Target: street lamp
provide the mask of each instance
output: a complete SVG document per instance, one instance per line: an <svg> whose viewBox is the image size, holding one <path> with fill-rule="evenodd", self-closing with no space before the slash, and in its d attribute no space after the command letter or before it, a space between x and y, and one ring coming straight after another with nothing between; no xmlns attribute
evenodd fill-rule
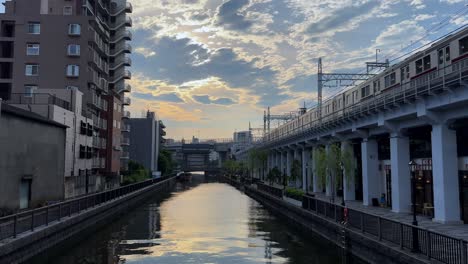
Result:
<svg viewBox="0 0 468 264"><path fill-rule="evenodd" d="M341 170L342 182L342 201L341 205L344 207L345 207L345 203L344 186L345 182L343 181L345 180L344 177L344 166L342 161L340 161L339 164Z"/></svg>
<svg viewBox="0 0 468 264"><path fill-rule="evenodd" d="M411 197L412 202L413 220L412 225L413 223L412 232L412 239L413 243L412 248L412 252L417 252L419 249L419 245L417 227L418 224L416 216L416 173L417 163L412 160L408 163L411 174L411 179L412 199Z"/></svg>

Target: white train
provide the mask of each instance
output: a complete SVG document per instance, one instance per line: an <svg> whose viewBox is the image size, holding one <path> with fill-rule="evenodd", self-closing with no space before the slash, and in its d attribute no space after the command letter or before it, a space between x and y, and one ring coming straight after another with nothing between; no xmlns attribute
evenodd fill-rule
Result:
<svg viewBox="0 0 468 264"><path fill-rule="evenodd" d="M413 96L423 89L428 89L427 84L448 81L452 77L457 80L461 69L465 68L468 63L468 28L465 28L458 32L448 36L433 44L428 48L415 54L410 56L400 63L391 66L379 74L369 79L322 102L322 119L318 120L320 115L317 108L310 109L304 114L272 130L266 137L265 141L277 140L304 130L316 125L319 121L323 123L355 112L361 108L367 108L381 104L385 104L385 100L405 100L405 96Z"/></svg>

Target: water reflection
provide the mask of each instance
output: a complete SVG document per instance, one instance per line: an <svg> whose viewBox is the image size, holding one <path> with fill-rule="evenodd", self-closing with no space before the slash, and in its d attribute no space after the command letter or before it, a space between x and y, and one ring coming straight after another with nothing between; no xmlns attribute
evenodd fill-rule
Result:
<svg viewBox="0 0 468 264"><path fill-rule="evenodd" d="M221 183L217 183L212 179L201 176L192 178L191 182L177 185L175 192L165 197L157 197L104 228L81 241L72 242L67 246L48 253L35 259L32 263L53 263L59 264L68 263L168 263L237 263L341 263L339 250L319 238L304 237L271 215L259 204L232 187Z"/></svg>

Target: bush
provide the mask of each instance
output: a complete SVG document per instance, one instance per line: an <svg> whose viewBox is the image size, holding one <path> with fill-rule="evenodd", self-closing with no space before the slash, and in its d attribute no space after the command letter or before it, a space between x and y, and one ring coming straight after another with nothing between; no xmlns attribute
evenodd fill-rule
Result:
<svg viewBox="0 0 468 264"><path fill-rule="evenodd" d="M290 198L300 201L302 201L302 196L304 195L304 191L300 189L290 188L286 188L284 195Z"/></svg>

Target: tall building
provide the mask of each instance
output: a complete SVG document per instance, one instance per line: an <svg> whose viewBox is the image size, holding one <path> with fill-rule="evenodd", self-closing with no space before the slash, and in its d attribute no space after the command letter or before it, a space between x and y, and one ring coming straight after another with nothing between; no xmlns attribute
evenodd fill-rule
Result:
<svg viewBox="0 0 468 264"><path fill-rule="evenodd" d="M125 169L128 156L122 155L121 142L128 143L127 130L121 128L125 126L125 119L129 118L129 112L124 110L124 105L130 104L130 100L125 96L125 92L130 92L131 88L125 81L131 78L131 73L125 68L132 64L128 55L131 51L131 46L126 42L132 39L132 33L126 29L133 24L127 14L132 12L132 6L124 0L6 0L5 5L5 13L0 15L0 99L9 100L12 94L24 94L31 97L36 93L41 93L41 89L48 89L48 93L55 94L50 90L75 89L83 92L82 109L81 115L92 120L92 135L98 142L106 142L92 150L93 157L103 161L104 166L94 167L91 173L105 177L105 188L112 188L119 185L121 168Z"/></svg>
<svg viewBox="0 0 468 264"><path fill-rule="evenodd" d="M133 161L140 163L155 176L158 169L158 162L159 154L163 141L164 143L163 135L165 135L164 124L159 120L154 112L147 111L146 117L140 118L130 118L128 122L131 128L130 137L131 144L129 146L129 158Z"/></svg>

